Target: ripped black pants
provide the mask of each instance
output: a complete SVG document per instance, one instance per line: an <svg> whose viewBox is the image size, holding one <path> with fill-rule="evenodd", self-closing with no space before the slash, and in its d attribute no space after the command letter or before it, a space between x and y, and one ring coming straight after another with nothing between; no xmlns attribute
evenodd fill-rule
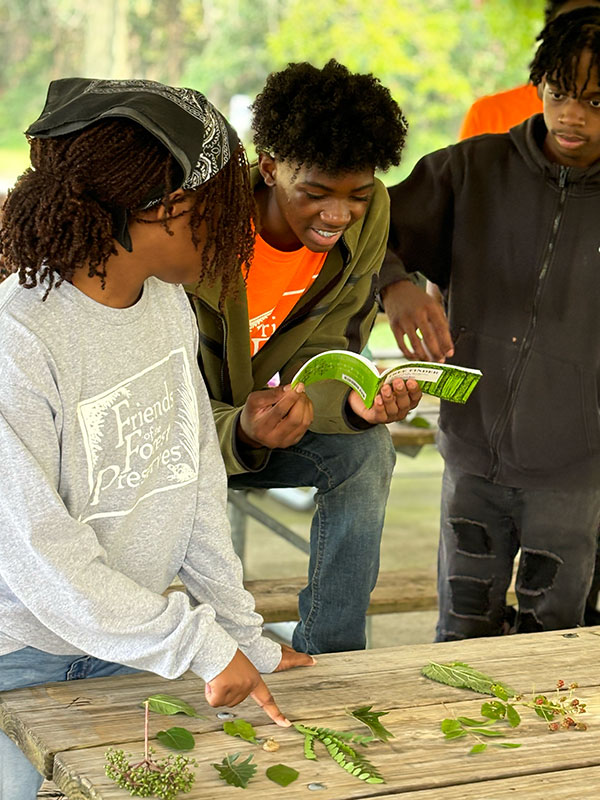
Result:
<svg viewBox="0 0 600 800"><path fill-rule="evenodd" d="M517 633L568 628L582 624L586 599L593 577L600 519L600 488L567 491L548 489L521 489L497 485L483 478L465 473L447 464L443 475L438 572L439 615L436 633L436 642L502 634L506 629L506 593L511 581L516 557L520 550L515 586L519 605L514 626Z"/></svg>

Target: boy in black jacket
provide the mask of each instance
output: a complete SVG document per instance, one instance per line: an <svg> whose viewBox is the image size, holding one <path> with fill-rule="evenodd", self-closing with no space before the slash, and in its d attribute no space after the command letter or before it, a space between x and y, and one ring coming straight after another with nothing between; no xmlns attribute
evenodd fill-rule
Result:
<svg viewBox="0 0 600 800"><path fill-rule="evenodd" d="M517 551L521 550L516 586L518 599L517 632L564 628L581 624L586 596L592 577L600 512L600 410L598 398L600 351L597 298L600 287L598 217L600 210L600 10L588 7L559 16L542 31L530 77L541 93L545 110L505 134L477 136L423 158L406 181L390 190L392 205L391 249L409 271L418 270L448 293L448 311L457 364L481 368L484 377L466 407L441 409L439 446L446 463L443 485L439 572L440 613L436 639L443 640L497 634L503 630L505 599ZM390 259L382 271L383 299L387 312L393 314L393 292L385 291L402 277Z"/></svg>

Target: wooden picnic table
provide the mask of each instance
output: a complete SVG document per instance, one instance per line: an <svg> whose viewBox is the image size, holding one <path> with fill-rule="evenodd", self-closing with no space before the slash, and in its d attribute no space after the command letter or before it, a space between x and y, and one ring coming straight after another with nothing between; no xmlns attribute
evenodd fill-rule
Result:
<svg viewBox="0 0 600 800"><path fill-rule="evenodd" d="M0 725L70 800L125 800L131 796L104 775L105 752L112 744L141 759L143 752L143 710L139 704L149 695L166 692L188 702L209 719L150 714L150 735L174 725L189 728L197 739L192 755L199 763L193 789L180 797L192 800L299 798L327 800L374 797L407 800L506 800L513 797L554 799L597 796L600 775L600 627L323 655L316 666L268 676L267 681L278 703L291 720L341 730L368 733L367 729L345 713L345 709L365 705L390 712L381 720L396 738L370 744L364 753L385 777L385 784L367 784L343 771L317 742L318 762L303 757L303 738L297 731L268 724L262 711L250 700L234 709L236 716L253 723L260 738L273 736L280 745L278 752L265 752L262 747L224 734L217 712L204 702L203 682L190 673L172 682L147 673L44 685L0 694ZM562 730L554 733L530 708L522 709L522 725L506 731L506 741L521 743L520 749L489 748L482 754L468 755L472 740L445 741L440 730L440 720L454 716L478 717L485 696L428 680L419 673L430 660L440 663L462 661L525 694L555 692L558 679L579 684L575 695L589 707L580 718L588 724L588 731ZM258 769L244 793L222 781L211 765L236 752L253 756ZM266 778L265 768L281 762L300 771L299 779L284 789ZM153 739L158 758L168 752ZM314 791L307 786L316 782L326 788Z"/></svg>

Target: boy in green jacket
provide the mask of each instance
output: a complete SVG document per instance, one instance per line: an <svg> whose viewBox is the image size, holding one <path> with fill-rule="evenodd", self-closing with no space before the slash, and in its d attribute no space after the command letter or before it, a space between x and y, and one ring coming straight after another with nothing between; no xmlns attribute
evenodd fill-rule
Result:
<svg viewBox="0 0 600 800"><path fill-rule="evenodd" d="M259 155L252 177L258 217L255 251L247 276L240 274L238 297L219 304L219 285L189 289L200 329L199 361L210 395L222 451L233 489L316 486L316 510L312 524L308 583L299 598L300 621L292 637L295 649L312 653L365 648L365 614L378 572L380 539L395 454L385 423L404 418L421 396L416 382L398 380L383 389L369 410L357 394L338 383L322 382L305 394L302 385L292 390L288 384L299 367L317 353L332 349L363 350L377 312L378 273L386 248L389 214L387 191L373 173L399 163L407 125L391 95L373 76L353 74L332 59L322 70L301 62L271 75L253 106L254 141Z"/></svg>

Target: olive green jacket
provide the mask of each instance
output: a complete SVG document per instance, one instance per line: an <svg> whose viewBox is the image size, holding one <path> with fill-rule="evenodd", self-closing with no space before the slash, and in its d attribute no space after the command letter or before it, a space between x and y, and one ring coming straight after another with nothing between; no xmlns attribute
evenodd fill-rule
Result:
<svg viewBox="0 0 600 800"><path fill-rule="evenodd" d="M386 188L378 179L365 215L348 229L327 256L319 275L276 331L252 359L246 293L241 273L238 298L228 298L219 311L220 284L186 287L196 314L200 333L198 359L211 399L219 439L228 474L259 470L266 464L270 451L266 448L252 450L238 442L236 436L237 420L249 393L266 387L269 380L279 372L282 384L288 383L301 365L314 355L329 349L348 349L359 353L365 345L377 312L378 273L385 253L389 223L389 200ZM352 413L346 405L347 387L337 382L326 381L310 387L308 391L314 404L314 420L310 429L317 433L355 433L370 426ZM255 184L261 179L255 167L252 176Z"/></svg>

